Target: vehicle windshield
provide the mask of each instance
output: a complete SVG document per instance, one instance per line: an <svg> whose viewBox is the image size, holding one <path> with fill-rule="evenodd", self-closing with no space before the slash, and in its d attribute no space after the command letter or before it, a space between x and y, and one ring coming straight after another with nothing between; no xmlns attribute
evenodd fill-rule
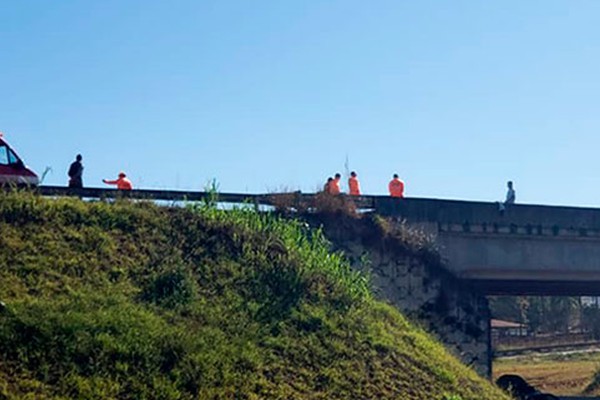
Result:
<svg viewBox="0 0 600 400"><path fill-rule="evenodd" d="M5 145L0 145L0 165L9 165L16 164L20 161L19 160L15 153L11 150Z"/></svg>
<svg viewBox="0 0 600 400"><path fill-rule="evenodd" d="M8 158L9 164L17 164L19 160L15 154L12 150L8 149Z"/></svg>

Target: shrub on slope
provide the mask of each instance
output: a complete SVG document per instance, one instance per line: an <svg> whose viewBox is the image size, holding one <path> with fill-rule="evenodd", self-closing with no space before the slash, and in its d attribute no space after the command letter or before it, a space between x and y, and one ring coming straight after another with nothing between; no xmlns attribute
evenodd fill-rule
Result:
<svg viewBox="0 0 600 400"><path fill-rule="evenodd" d="M0 194L0 298L7 306L0 311L0 399L34 398L39 399L199 399L218 398L328 399L369 398L436 399L452 396L468 399L502 399L504 395L459 363L425 333L410 325L396 310L372 299L366 278L352 271L339 254L332 254L322 234L301 224L243 210L224 212L206 206L192 209L162 208L144 203L88 203L71 199L48 200L26 193Z"/></svg>

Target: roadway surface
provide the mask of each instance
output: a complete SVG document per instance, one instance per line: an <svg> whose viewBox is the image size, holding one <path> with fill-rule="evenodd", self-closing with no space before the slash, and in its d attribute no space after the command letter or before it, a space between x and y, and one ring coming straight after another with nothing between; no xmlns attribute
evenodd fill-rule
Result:
<svg viewBox="0 0 600 400"><path fill-rule="evenodd" d="M415 198L396 199L389 196L374 196L365 195L350 197L360 210L372 210L384 216L401 216L410 222L442 224L444 229L453 228L453 224L460 225L460 229L470 233L476 228L481 228L489 232L502 232L505 228L509 234L517 230L533 235L548 234L552 235L567 234L575 236L589 237L600 236L600 208L575 207L517 204L511 205L505 213L498 212L498 203L488 202ZM200 191L137 189L130 191L122 191L106 188L94 188L72 189L61 186L38 186L35 190L44 196L70 196L88 198L107 198L124 197L136 199L175 201L200 201L217 197L219 203L250 203L264 205L275 205L278 199L285 198L289 201L310 204L315 200L316 194L298 192L257 194L223 193L215 193Z"/></svg>

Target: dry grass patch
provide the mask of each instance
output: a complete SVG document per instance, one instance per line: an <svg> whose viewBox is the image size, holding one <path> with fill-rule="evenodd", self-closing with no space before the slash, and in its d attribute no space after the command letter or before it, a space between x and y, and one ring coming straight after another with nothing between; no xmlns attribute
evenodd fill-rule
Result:
<svg viewBox="0 0 600 400"><path fill-rule="evenodd" d="M591 382L594 374L600 363L600 355L598 355L598 360L589 359L585 360L569 359L560 360L541 357L519 357L497 361L493 367L493 375L495 380L500 376L506 374L515 374L520 375L539 390L557 395L580 395L584 394L586 389Z"/></svg>
<svg viewBox="0 0 600 400"><path fill-rule="evenodd" d="M302 196L301 192L297 191L296 192L274 193L269 195L269 201L276 209L280 213L285 215L294 214L307 214L311 213L324 214L340 214L353 217L358 217L357 207L351 196L343 194L337 195L332 195L325 192L320 192L309 198Z"/></svg>

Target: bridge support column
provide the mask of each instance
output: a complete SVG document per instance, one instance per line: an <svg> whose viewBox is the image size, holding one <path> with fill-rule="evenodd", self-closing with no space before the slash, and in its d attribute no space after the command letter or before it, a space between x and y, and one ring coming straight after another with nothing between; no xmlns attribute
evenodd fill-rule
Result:
<svg viewBox="0 0 600 400"><path fill-rule="evenodd" d="M491 377L490 312L487 299L467 284L459 280L434 260L430 260L425 256L411 253L396 241L374 239L373 232L356 232L357 227L350 228L341 224L324 224L325 233L336 249L343 251L354 268L367 271L371 274L377 295L382 299L394 305L410 318L419 321L427 330L435 335L448 349L467 365L473 367L481 376ZM356 222L357 226L369 229L367 223Z"/></svg>

